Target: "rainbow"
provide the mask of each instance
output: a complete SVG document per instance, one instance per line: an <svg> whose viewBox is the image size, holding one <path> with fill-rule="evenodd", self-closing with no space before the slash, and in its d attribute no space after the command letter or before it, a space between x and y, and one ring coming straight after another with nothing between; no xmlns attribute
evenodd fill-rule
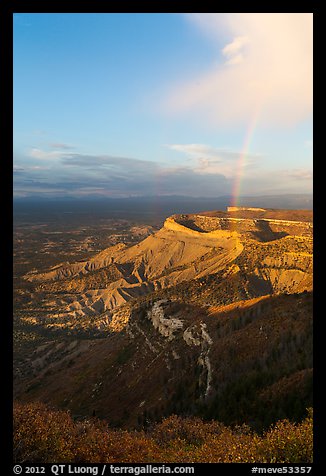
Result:
<svg viewBox="0 0 326 476"><path fill-rule="evenodd" d="M244 173L244 168L254 134L258 121L261 112L262 106L261 101L256 109L248 128L247 129L244 142L242 148L241 153L239 157L236 169L236 173L233 185L232 190L231 206L239 206L239 199L241 191L241 186Z"/></svg>

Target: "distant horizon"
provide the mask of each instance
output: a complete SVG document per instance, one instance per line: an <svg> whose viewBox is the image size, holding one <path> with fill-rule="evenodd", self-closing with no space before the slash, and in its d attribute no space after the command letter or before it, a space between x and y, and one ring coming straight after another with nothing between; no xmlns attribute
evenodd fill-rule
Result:
<svg viewBox="0 0 326 476"><path fill-rule="evenodd" d="M120 197L116 197L96 195L89 195L85 197L78 197L66 195L64 196L54 196L54 197L34 195L30 195L26 197L13 196L13 201L38 200L49 200L53 201L68 200L78 201L97 200L128 200L147 199L149 200L153 198L163 199L175 199L198 200L232 199L234 197L230 194L212 196L202 196L170 194L164 195L132 195ZM308 197L313 199L313 193L307 193L283 193L282 194L274 193L259 195L249 194L238 196L239 200L244 199L252 199L267 198Z"/></svg>
<svg viewBox="0 0 326 476"><path fill-rule="evenodd" d="M62 213L91 214L95 216L118 216L127 218L136 215L140 217L159 216L163 218L177 213L197 213L216 210L226 211L227 206L234 206L232 196L203 197L167 196L161 197L157 196L153 197L138 196L121 198L89 197L80 199L63 197L59 199L53 198L30 197L25 199L17 198L13 200L14 215L22 213L27 216L39 213L55 216ZM313 210L313 196L309 194L288 194L284 195L255 196L257 197L243 196L238 199L238 206L266 208L266 209Z"/></svg>

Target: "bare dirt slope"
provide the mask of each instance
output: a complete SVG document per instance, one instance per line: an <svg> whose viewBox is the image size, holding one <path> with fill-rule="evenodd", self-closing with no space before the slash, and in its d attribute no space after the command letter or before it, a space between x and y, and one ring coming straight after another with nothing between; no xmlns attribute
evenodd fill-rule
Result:
<svg viewBox="0 0 326 476"><path fill-rule="evenodd" d="M312 223L273 219L264 220L260 219L207 217L203 215L175 215L166 219L163 228L134 246L127 247L122 243L104 250L88 260L74 263L61 264L43 273L28 273L25 278L35 286L34 302L44 292L45 296L42 302L42 323L51 327L60 327L86 325L97 325L104 329L114 318L114 313L123 305L140 297L219 273L224 270L227 275L231 265L233 274L237 272L244 278L244 283L250 283L251 296L276 292L299 292L312 289ZM30 323L40 322L34 311L31 316L24 319Z"/></svg>
<svg viewBox="0 0 326 476"><path fill-rule="evenodd" d="M107 249L87 261L60 265L44 273L39 274L35 273L26 275L26 279L34 283L41 283L38 290L56 290L75 291L75 280L105 269L107 277L109 272L112 280L106 280L105 286L98 282L98 289L88 289L86 293L66 297L66 305L62 299L60 317L65 314L75 317L98 313L114 309L131 299L165 287L173 286L178 283L216 272L224 268L230 263L242 252L243 246L237 232L226 230L215 230L209 233L205 233L194 231L180 224L175 219L171 218L166 220L163 228L136 245L128 248L120 244Z"/></svg>

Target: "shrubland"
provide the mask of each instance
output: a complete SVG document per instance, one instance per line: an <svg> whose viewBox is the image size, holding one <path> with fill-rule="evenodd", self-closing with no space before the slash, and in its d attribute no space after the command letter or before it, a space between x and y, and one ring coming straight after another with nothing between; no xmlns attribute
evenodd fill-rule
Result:
<svg viewBox="0 0 326 476"><path fill-rule="evenodd" d="M17 402L14 405L14 458L16 463L99 463L103 462L122 463L164 462L169 463L234 462L285 463L311 463L313 459L313 424L312 409L308 409L308 413L305 419L297 423L285 419L277 422L262 434L255 433L246 425L229 427L216 421L205 422L195 417L184 418L174 415L168 417L144 431L131 431L110 428L108 422L94 418L75 422L68 412L51 409L42 403L36 402L25 404Z"/></svg>

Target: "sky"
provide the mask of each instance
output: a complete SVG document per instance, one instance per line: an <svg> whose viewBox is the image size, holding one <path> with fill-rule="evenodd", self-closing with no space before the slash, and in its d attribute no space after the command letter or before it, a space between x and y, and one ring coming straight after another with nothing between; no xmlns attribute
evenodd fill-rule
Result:
<svg viewBox="0 0 326 476"><path fill-rule="evenodd" d="M216 197L230 194L235 200L240 196L312 192L313 127L312 116L312 51L313 13L130 13L61 13L16 13L14 17L14 197L73 198L178 195L197 197Z"/></svg>

